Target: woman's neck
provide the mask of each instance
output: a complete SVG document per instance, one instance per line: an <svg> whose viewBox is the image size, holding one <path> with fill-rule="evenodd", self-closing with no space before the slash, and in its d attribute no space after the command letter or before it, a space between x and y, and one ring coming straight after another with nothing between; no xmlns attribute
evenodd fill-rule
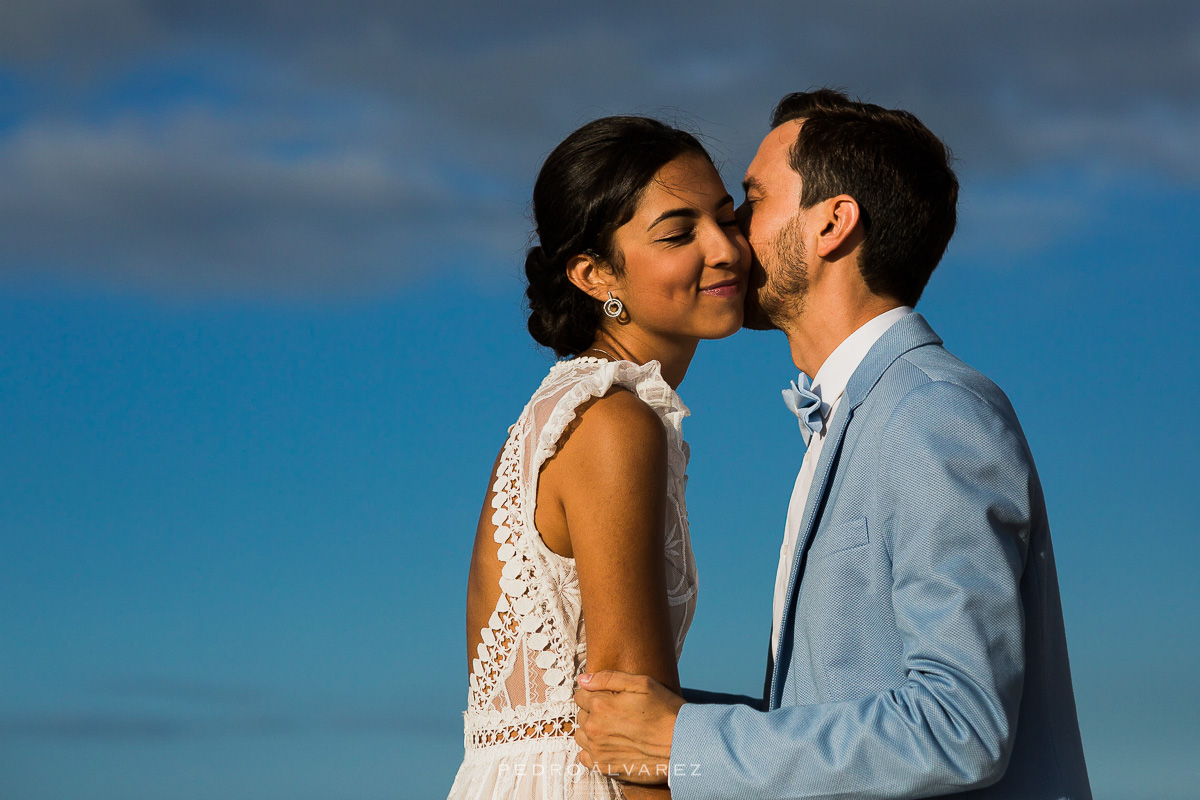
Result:
<svg viewBox="0 0 1200 800"><path fill-rule="evenodd" d="M640 365L652 360L660 362L662 378L675 390L684 379L699 340L689 338L670 340L620 331L612 333L601 329L589 349L593 353L600 353L616 359L627 360Z"/></svg>

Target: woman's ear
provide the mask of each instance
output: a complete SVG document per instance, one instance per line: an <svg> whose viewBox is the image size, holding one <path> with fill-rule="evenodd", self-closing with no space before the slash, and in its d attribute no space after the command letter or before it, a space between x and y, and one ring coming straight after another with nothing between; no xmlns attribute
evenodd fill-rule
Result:
<svg viewBox="0 0 1200 800"><path fill-rule="evenodd" d="M858 203L852 196L843 194L828 199L819 204L823 217L815 220L820 227L817 236L816 254L822 258L829 258L835 251L842 249L848 252L862 240L863 234L860 223L861 213Z"/></svg>
<svg viewBox="0 0 1200 800"><path fill-rule="evenodd" d="M586 251L569 259L566 265L566 273L569 280L583 292L600 301L606 300L609 292L613 290L615 286L614 275L597 254L590 251Z"/></svg>

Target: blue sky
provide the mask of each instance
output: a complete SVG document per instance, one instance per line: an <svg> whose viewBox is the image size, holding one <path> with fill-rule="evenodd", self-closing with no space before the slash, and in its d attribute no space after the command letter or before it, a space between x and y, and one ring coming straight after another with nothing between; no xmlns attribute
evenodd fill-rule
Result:
<svg viewBox="0 0 1200 800"><path fill-rule="evenodd" d="M702 131L734 187L782 93L825 83L917 113L956 150L963 187L959 231L920 306L950 349L1001 383L1019 411L1046 486L1085 745L1096 798L1173 800L1194 796L1200 731L1198 604L1196 364L1200 190L1200 9L1185 3L844 4L829 10L788 3L587 4L175 2L8 1L0 13L0 609L0 796L13 800L420 798L444 795L459 760L467 665L462 630L465 570L487 472L509 426L552 360L524 334L520 274L530 188L541 158L577 124L606 113L649 113ZM691 408L689 508L701 579L700 609L680 667L685 684L751 692L760 687L775 562L787 496L803 451L778 392L794 372L781 336L749 332L701 347L680 393Z"/></svg>

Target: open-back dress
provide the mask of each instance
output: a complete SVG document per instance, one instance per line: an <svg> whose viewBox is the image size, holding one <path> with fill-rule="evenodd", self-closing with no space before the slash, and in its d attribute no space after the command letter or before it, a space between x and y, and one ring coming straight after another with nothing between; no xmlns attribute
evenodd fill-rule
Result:
<svg viewBox="0 0 1200 800"><path fill-rule="evenodd" d="M663 378L656 360L646 364L581 357L556 363L510 429L492 483L492 522L502 568L499 596L473 660L465 722L465 756L449 795L454 800L573 800L623 797L618 782L583 767L572 733L578 709L572 699L577 677L585 670L587 646L575 560L550 551L535 528L534 514L540 468L554 453L581 405L620 386L634 393L658 413L668 437L668 499L664 524L667 586L676 659L679 655L696 606L697 575L689 537L684 491L689 448L682 438L681 422L690 413Z"/></svg>

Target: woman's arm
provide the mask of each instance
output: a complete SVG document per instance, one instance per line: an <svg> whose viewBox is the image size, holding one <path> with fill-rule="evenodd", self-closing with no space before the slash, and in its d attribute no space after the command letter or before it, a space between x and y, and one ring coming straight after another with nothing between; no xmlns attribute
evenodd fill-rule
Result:
<svg viewBox="0 0 1200 800"><path fill-rule="evenodd" d="M543 468L535 522L550 548L575 558L587 636L587 671L615 669L646 674L678 692L679 686L665 580L664 531L668 472L666 431L654 410L627 390L616 390L585 407L552 460Z"/></svg>

